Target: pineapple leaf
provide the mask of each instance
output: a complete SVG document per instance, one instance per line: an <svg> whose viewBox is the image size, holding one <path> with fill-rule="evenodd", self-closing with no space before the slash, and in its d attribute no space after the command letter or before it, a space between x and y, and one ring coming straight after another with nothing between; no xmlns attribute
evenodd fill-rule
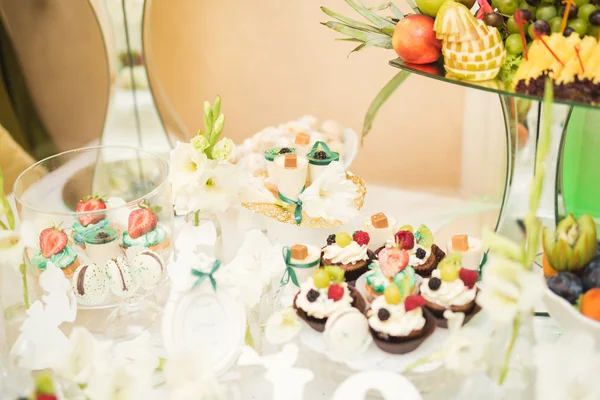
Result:
<svg viewBox="0 0 600 400"><path fill-rule="evenodd" d="M372 23L379 28L382 28L388 26L394 27L396 25L391 22L371 11L358 2L353 0L344 0L360 14Z"/></svg>
<svg viewBox="0 0 600 400"><path fill-rule="evenodd" d="M394 32L394 28L390 27L385 27L381 29L382 32L391 37L392 37Z"/></svg>
<svg viewBox="0 0 600 400"><path fill-rule="evenodd" d="M361 144L365 137L370 131L375 118L379 110L392 94L406 79L411 74L407 71L403 70L396 75L380 91L372 102L365 116L363 124L363 128L361 142Z"/></svg>
<svg viewBox="0 0 600 400"><path fill-rule="evenodd" d="M329 28L349 36L353 38L358 39L364 42L367 42L383 38L390 42L391 47L391 38L383 33L378 34L364 31L356 29L341 23L330 21L322 24Z"/></svg>
<svg viewBox="0 0 600 400"><path fill-rule="evenodd" d="M372 11L381 11L385 10L389 8L392 12L398 19L402 19L404 17L404 13L393 3L389 2L390 3L386 3L375 6L374 6L367 8Z"/></svg>
<svg viewBox="0 0 600 400"><path fill-rule="evenodd" d="M422 13L416 4L414 0L406 0L406 1L412 9L416 14L422 14Z"/></svg>
<svg viewBox="0 0 600 400"><path fill-rule="evenodd" d="M347 57L348 59L352 53L357 52L367 47L367 44L364 42L363 42L351 51L349 53Z"/></svg>
<svg viewBox="0 0 600 400"><path fill-rule="evenodd" d="M377 33L381 33L381 30L368 24L348 18L336 13L333 11L323 6L322 5L321 9L325 14L344 23L345 24L353 28L365 31Z"/></svg>
<svg viewBox="0 0 600 400"><path fill-rule="evenodd" d="M355 42L359 42L364 43L363 41L358 39L349 37L350 38L337 38L333 40L342 41Z"/></svg>

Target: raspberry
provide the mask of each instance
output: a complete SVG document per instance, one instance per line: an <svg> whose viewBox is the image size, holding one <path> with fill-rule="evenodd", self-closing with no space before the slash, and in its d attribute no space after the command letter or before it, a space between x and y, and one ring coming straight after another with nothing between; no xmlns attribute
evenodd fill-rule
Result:
<svg viewBox="0 0 600 400"><path fill-rule="evenodd" d="M337 301L341 300L344 294L344 289L342 286L333 284L329 286L328 293L328 298Z"/></svg>
<svg viewBox="0 0 600 400"><path fill-rule="evenodd" d="M391 315L389 311L387 309L383 308L380 308L378 312L378 317L381 321L385 321L389 319Z"/></svg>
<svg viewBox="0 0 600 400"><path fill-rule="evenodd" d="M327 239L327 243L328 245L332 245L336 243L336 235L334 234L330 234Z"/></svg>
<svg viewBox="0 0 600 400"><path fill-rule="evenodd" d="M311 288L307 294L307 298L310 303L311 301L311 303L316 301L320 295L321 294L317 291Z"/></svg>
<svg viewBox="0 0 600 400"><path fill-rule="evenodd" d="M285 147L279 150L279 154L291 153L293 151L289 148Z"/></svg>
<svg viewBox="0 0 600 400"><path fill-rule="evenodd" d="M418 295L411 295L406 298L405 303L405 311L408 312L413 310L426 304L426 301L422 296Z"/></svg>
<svg viewBox="0 0 600 400"><path fill-rule="evenodd" d="M436 277L431 277L433 278L430 278L428 285L431 290L436 291L438 290L441 285L441 281L440 279Z"/></svg>
<svg viewBox="0 0 600 400"><path fill-rule="evenodd" d="M419 259L424 259L426 255L426 251L422 248L418 248L416 251L416 257Z"/></svg>
<svg viewBox="0 0 600 400"><path fill-rule="evenodd" d="M313 158L315 159L322 160L326 160L327 158L327 154L323 151L318 151L314 153Z"/></svg>
<svg viewBox="0 0 600 400"><path fill-rule="evenodd" d="M479 275L476 271L463 268L459 271L459 279L461 279L465 285L471 289L474 287L479 277Z"/></svg>
<svg viewBox="0 0 600 400"><path fill-rule="evenodd" d="M368 245L370 241L370 239L369 234L363 231L356 231L353 236L353 240L359 244L360 245Z"/></svg>
<svg viewBox="0 0 600 400"><path fill-rule="evenodd" d="M414 237L413 233L407 230L402 230L404 231L398 231L395 235L395 240L397 244L398 244L400 249L409 250L413 248L414 246Z"/></svg>

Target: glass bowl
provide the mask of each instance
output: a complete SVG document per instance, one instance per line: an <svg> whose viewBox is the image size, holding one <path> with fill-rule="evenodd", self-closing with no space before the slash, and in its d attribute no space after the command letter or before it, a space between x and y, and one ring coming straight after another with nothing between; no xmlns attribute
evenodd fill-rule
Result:
<svg viewBox="0 0 600 400"><path fill-rule="evenodd" d="M133 298L156 299L155 292L165 286L167 279L166 266L172 251L172 241L174 229L170 185L168 181L168 164L160 157L138 149L127 147L100 146L72 150L44 159L25 170L15 182L14 194L26 246L25 255L29 275L35 280L50 260L59 267L70 281L77 298L79 310L111 309L126 302L131 304Z"/></svg>

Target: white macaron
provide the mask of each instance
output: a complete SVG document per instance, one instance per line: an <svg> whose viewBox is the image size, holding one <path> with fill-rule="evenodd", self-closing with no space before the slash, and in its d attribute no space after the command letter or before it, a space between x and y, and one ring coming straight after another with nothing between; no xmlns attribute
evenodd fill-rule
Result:
<svg viewBox="0 0 600 400"><path fill-rule="evenodd" d="M131 295L136 292L139 287L139 283L134 274L126 258L122 257L116 257L118 258L111 259L107 262L106 267L110 280L110 288L113 294L120 297L126 297Z"/></svg>
<svg viewBox="0 0 600 400"><path fill-rule="evenodd" d="M86 306L97 305L103 302L107 297L109 290L109 283L108 278L105 272L95 264L85 264L78 267L73 274L72 279L72 287L75 293L78 303Z"/></svg>
<svg viewBox="0 0 600 400"><path fill-rule="evenodd" d="M147 249L142 251L133 259L132 264L133 269L143 289L150 289L156 286L161 280L163 276L165 268L165 263L161 256L155 251Z"/></svg>

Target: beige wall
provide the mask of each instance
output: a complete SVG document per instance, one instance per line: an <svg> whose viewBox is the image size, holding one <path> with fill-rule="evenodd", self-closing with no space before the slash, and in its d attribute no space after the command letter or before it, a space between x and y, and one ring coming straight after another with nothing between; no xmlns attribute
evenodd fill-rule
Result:
<svg viewBox="0 0 600 400"><path fill-rule="evenodd" d="M310 114L323 118L331 118L360 131L363 116L371 100L383 85L397 72L386 63L396 55L391 50L369 49L346 58L352 45L333 40L339 35L318 24L327 18L319 9L319 1L281 0L242 1L153 0L151 27L152 51L152 80L160 80L166 96L180 117L188 133L194 133L202 122L202 102L219 94L223 97L223 109L227 116L226 134L239 141L266 126ZM15 2L4 0L2 6L42 116L54 136L61 139L62 148L77 147L101 133L106 100L107 70L101 56L100 32L85 2L64 0ZM352 169L370 181L406 186L424 185L456 190L460 182L464 89L414 76L408 79L382 110ZM324 5L346 14L353 13L343 0L321 0ZM166 110L165 99L160 99L159 108Z"/></svg>

